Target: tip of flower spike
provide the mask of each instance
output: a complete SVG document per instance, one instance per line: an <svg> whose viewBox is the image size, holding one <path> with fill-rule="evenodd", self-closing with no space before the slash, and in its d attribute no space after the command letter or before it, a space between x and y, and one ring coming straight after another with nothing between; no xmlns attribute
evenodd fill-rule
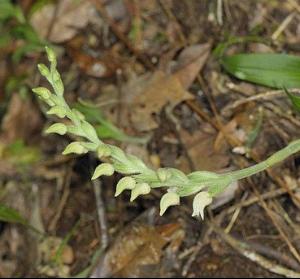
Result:
<svg viewBox="0 0 300 279"><path fill-rule="evenodd" d="M203 221L204 218L204 211L205 207L212 203L212 199L211 195L207 192L199 192L195 197L193 201L193 212L192 217L196 217L200 216Z"/></svg>
<svg viewBox="0 0 300 279"><path fill-rule="evenodd" d="M46 46L45 48L47 55L49 61L53 63L54 62L56 61L56 56L54 52L50 47Z"/></svg>
<svg viewBox="0 0 300 279"><path fill-rule="evenodd" d="M160 216L162 216L170 206L179 205L180 203L180 198L178 194L174 192L168 192L161 198L160 205Z"/></svg>
<svg viewBox="0 0 300 279"><path fill-rule="evenodd" d="M116 187L115 197L119 196L124 190L132 190L134 189L136 185L136 181L131 177L123 177L118 183Z"/></svg>
<svg viewBox="0 0 300 279"><path fill-rule="evenodd" d="M150 185L146 183L139 183L141 184L137 184L135 188L133 189L131 193L130 202L134 201L139 195L145 195L150 193L151 189Z"/></svg>
<svg viewBox="0 0 300 279"><path fill-rule="evenodd" d="M101 176L105 175L106 176L110 176L114 173L114 169L113 165L112 165L108 163L102 163L96 168L92 177L91 180L94 180L100 177Z"/></svg>

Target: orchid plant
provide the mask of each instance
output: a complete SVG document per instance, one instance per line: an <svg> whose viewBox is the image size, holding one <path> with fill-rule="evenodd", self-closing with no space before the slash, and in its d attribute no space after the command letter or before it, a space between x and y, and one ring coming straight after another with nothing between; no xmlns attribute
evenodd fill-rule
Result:
<svg viewBox="0 0 300 279"><path fill-rule="evenodd" d="M80 140L72 142L67 146L63 152L64 155L73 153L78 154L84 154L90 152L95 152L102 163L97 166L91 179L97 179L102 176L110 176L117 172L125 176L119 180L116 186L115 196L119 196L123 191L127 190L131 191L131 202L141 195L146 195L150 193L151 189L164 187L167 191L162 197L160 201L160 215L163 215L170 206L179 205L181 197L194 196L193 203L193 216L204 218L204 208L212 202L214 197L219 194L232 183L241 179L251 176L268 168L292 155L300 150L300 140L293 141L287 146L274 154L263 162L244 169L220 174L206 171L197 171L187 174L175 168L161 168L154 170L148 167L142 160L135 156L125 153L123 150L116 146L108 144L100 140L93 126L85 120L85 116L77 110L69 107L64 98L64 86L57 68L57 63L56 56L53 50L46 47L47 56L50 63L50 68L43 64L37 65L42 76L46 78L52 87L53 92L44 87L33 88L33 92L44 102L49 106L48 115L54 115L60 118L66 118L69 120L68 124L58 123L52 124L46 131L46 133L55 133L62 135L69 133L77 136Z"/></svg>

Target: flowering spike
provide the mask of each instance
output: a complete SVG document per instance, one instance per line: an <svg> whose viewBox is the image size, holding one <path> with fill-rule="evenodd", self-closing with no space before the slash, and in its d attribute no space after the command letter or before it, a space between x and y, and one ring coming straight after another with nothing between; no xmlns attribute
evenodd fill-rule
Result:
<svg viewBox="0 0 300 279"><path fill-rule="evenodd" d="M180 203L180 198L178 194L174 192L168 192L161 198L160 205L160 216L162 216L168 208L168 207L181 204Z"/></svg>
<svg viewBox="0 0 300 279"><path fill-rule="evenodd" d="M131 177L123 177L117 184L116 188L115 197L119 196L124 190L132 190L134 189L136 185L136 181Z"/></svg>
<svg viewBox="0 0 300 279"><path fill-rule="evenodd" d="M201 216L202 219L204 219L204 208L208 205L212 203L212 196L207 192L199 192L195 197L193 201L193 212L192 216L194 217Z"/></svg>

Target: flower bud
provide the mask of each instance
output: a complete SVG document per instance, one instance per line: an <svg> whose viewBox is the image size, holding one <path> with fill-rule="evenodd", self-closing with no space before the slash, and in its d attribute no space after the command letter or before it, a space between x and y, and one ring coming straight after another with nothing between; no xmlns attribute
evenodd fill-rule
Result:
<svg viewBox="0 0 300 279"><path fill-rule="evenodd" d="M157 171L157 175L161 182L164 182L168 180L171 176L170 170L169 172L168 170L163 168L159 168Z"/></svg>
<svg viewBox="0 0 300 279"><path fill-rule="evenodd" d="M51 93L47 88L43 87L36 87L38 88L34 88L31 90L35 93L41 98L45 100L49 99L51 95Z"/></svg>
<svg viewBox="0 0 300 279"><path fill-rule="evenodd" d="M146 183L139 183L141 184L137 184L135 188L132 190L131 195L130 201L132 202L133 201L140 195L145 195L150 193L151 189L150 185Z"/></svg>
<svg viewBox="0 0 300 279"><path fill-rule="evenodd" d="M192 216L194 217L201 216L202 219L204 219L204 208L208 205L212 203L212 199L211 195L207 192L199 192L195 197L193 201L193 212Z"/></svg>
<svg viewBox="0 0 300 279"><path fill-rule="evenodd" d="M111 149L106 144L102 144L98 147L97 152L98 158L101 159L103 157L107 157L111 155Z"/></svg>
<svg viewBox="0 0 300 279"><path fill-rule="evenodd" d="M134 189L136 185L136 181L131 177L124 177L118 181L116 188L115 197L119 196L124 190L132 190Z"/></svg>
<svg viewBox="0 0 300 279"><path fill-rule="evenodd" d="M88 150L83 146L82 146L80 142L73 142L69 144L65 149L62 154L65 155L73 153L78 154L83 154L88 152Z"/></svg>
<svg viewBox="0 0 300 279"><path fill-rule="evenodd" d="M168 207L181 204L180 203L180 198L178 194L174 192L169 192L162 196L160 203L160 216L162 216L168 208Z"/></svg>
<svg viewBox="0 0 300 279"><path fill-rule="evenodd" d="M57 95L59 96L63 96L64 88L63 82L62 81L60 75L56 69L55 69L52 74L52 82L53 88L54 88Z"/></svg>
<svg viewBox="0 0 300 279"><path fill-rule="evenodd" d="M101 176L105 175L106 176L110 176L114 173L114 169L112 164L107 163L103 163L96 167L93 175L91 179L94 180L100 177Z"/></svg>
<svg viewBox="0 0 300 279"><path fill-rule="evenodd" d="M47 113L49 115L56 115L60 118L64 118L66 116L67 112L66 108L65 108L61 106L55 106L51 108Z"/></svg>
<svg viewBox="0 0 300 279"><path fill-rule="evenodd" d="M66 134L67 130L67 129L66 125L65 125L61 123L56 123L52 125L47 129L46 129L45 133L49 134L50 133L56 133L62 135Z"/></svg>
<svg viewBox="0 0 300 279"><path fill-rule="evenodd" d="M49 48L51 47L46 46L45 48L47 55L48 59L51 63L56 62L56 56L53 50L54 49Z"/></svg>
<svg viewBox="0 0 300 279"><path fill-rule="evenodd" d="M42 64L38 64L38 68L40 73L41 73L41 75L47 78L50 76L50 72L46 65Z"/></svg>

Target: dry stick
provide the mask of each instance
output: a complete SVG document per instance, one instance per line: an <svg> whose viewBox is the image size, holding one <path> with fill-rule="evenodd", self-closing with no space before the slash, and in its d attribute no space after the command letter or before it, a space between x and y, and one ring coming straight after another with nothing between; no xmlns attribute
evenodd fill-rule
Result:
<svg viewBox="0 0 300 279"><path fill-rule="evenodd" d="M110 17L105 8L101 2L102 1L94 0L88 0L92 3L107 22L110 27L114 33L135 56L150 70L154 70L154 65L142 54L134 47L132 45L128 40L127 38L122 32L111 17Z"/></svg>
<svg viewBox="0 0 300 279"><path fill-rule="evenodd" d="M269 209L267 205L263 199L261 199L260 194L257 190L255 186L255 185L252 184L252 189L253 187L254 192L259 199L260 203L269 217L272 221L279 233L288 246L290 251L300 264L300 256L298 252L294 246L292 244L282 229L277 222L273 215L273 212Z"/></svg>
<svg viewBox="0 0 300 279"><path fill-rule="evenodd" d="M64 177L63 185L64 187L63 193L60 201L57 207L57 209L56 213L52 219L51 223L49 224L48 229L49 231L54 232L56 228L58 222L62 214L63 210L70 195L70 184L71 180L72 170L73 163L72 163L68 165L66 173Z"/></svg>
<svg viewBox="0 0 300 279"><path fill-rule="evenodd" d="M101 184L102 184L100 180L96 180L92 180L92 184L95 196L97 211L98 220L100 228L101 236L101 249L104 251L108 246L109 242L108 231L105 207L102 197Z"/></svg>
<svg viewBox="0 0 300 279"><path fill-rule="evenodd" d="M277 274L291 278L298 278L300 277L300 273L294 271L277 264L273 262L253 251L253 249L246 243L239 241L227 234L221 229L212 223L208 222L209 224L216 233L222 237L222 239L226 241L227 243L241 254L247 258L261 266L271 272Z"/></svg>
<svg viewBox="0 0 300 279"><path fill-rule="evenodd" d="M229 214L235 211L237 208L242 207L247 207L259 201L260 199L257 197L252 197L247 200L243 202L239 202L238 204L234 205L227 209L228 214ZM288 192L284 189L280 188L278 189L261 194L260 193L260 198L263 200L272 199L279 196L286 194ZM294 190L299 187L295 184L289 189Z"/></svg>

